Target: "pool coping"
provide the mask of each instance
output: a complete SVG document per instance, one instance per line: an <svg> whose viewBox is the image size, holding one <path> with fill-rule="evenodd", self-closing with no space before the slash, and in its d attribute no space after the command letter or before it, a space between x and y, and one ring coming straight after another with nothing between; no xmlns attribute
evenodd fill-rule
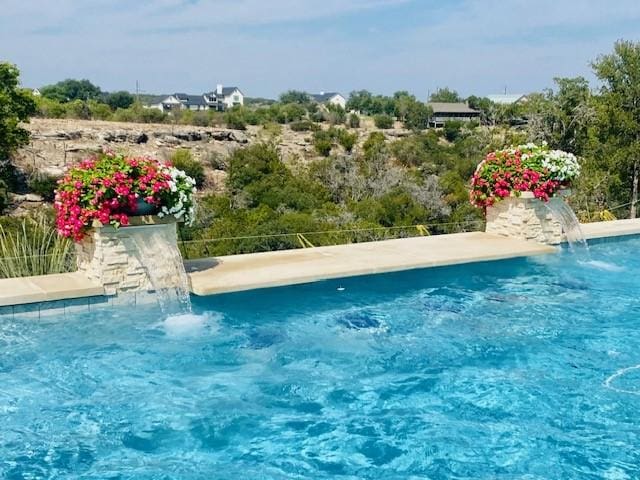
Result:
<svg viewBox="0 0 640 480"><path fill-rule="evenodd" d="M192 294L202 296L297 284L339 278L478 262L547 254L557 252L557 247L480 232L469 232L445 235L417 237L343 245L227 256L185 262L190 277Z"/></svg>
<svg viewBox="0 0 640 480"><path fill-rule="evenodd" d="M208 295L287 285L353 276L512 258L553 253L557 248L530 242L478 232L418 237L353 244L217 257L184 262L189 274L192 294ZM148 299L139 302L136 297L126 298L105 297L103 288L91 282L79 272L40 276L0 279L0 313L24 305L36 310L39 304L61 305L66 308L103 304L115 305L148 304ZM582 229L587 240L640 234L640 218L583 224Z"/></svg>

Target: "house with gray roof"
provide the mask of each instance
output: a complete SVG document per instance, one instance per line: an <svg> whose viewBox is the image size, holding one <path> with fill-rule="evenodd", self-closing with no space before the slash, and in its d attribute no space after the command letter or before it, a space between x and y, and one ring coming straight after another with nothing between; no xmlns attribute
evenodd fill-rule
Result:
<svg viewBox="0 0 640 480"><path fill-rule="evenodd" d="M235 106L244 104L244 96L238 87L224 87L218 84L216 90L198 95L194 95L183 93L175 93L164 98L158 102L150 105L150 108L156 108L164 112L169 112L177 110L185 110L200 111L213 110L222 111Z"/></svg>
<svg viewBox="0 0 640 480"><path fill-rule="evenodd" d="M454 103L440 102L431 102L426 104L432 109L433 113L430 122L430 126L435 127L443 127L446 122L451 121L460 121L467 122L480 119L481 113L480 111L470 108L467 103L459 102Z"/></svg>

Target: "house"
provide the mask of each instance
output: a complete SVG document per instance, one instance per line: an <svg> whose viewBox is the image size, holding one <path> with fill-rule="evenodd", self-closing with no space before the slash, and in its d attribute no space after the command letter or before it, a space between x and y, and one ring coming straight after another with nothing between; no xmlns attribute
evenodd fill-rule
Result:
<svg viewBox="0 0 640 480"><path fill-rule="evenodd" d="M347 101L346 98L337 92L321 92L318 94L310 94L309 96L313 102L324 105L329 105L339 106L344 109Z"/></svg>
<svg viewBox="0 0 640 480"><path fill-rule="evenodd" d="M429 124L433 127L442 127L447 121L460 121L467 122L480 119L481 112L471 108L465 103L456 103L432 102L426 104L434 111Z"/></svg>
<svg viewBox="0 0 640 480"><path fill-rule="evenodd" d="M504 105L508 105L525 103L528 101L528 97L523 94L494 94L486 96L492 102L496 104Z"/></svg>
<svg viewBox="0 0 640 480"><path fill-rule="evenodd" d="M42 96L41 95L41 93L39 89L37 88L33 88L31 91L32 95L38 97Z"/></svg>
<svg viewBox="0 0 640 480"><path fill-rule="evenodd" d="M156 108L163 112L169 112L177 110L185 110L200 111L213 110L222 111L231 107L244 104L244 96L238 87L225 87L218 85L216 90L198 95L194 95L183 93L176 93L151 104L148 108Z"/></svg>

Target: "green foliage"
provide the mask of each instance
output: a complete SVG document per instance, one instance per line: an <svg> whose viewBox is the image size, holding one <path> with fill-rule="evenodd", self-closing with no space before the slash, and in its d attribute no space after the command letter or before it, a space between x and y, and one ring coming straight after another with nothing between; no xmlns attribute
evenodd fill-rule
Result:
<svg viewBox="0 0 640 480"><path fill-rule="evenodd" d="M119 91L105 94L103 100L111 109L115 110L119 108L124 109L128 108L134 103L135 99L133 95L126 91Z"/></svg>
<svg viewBox="0 0 640 480"><path fill-rule="evenodd" d="M346 107L347 110L353 110L368 115L375 115L380 114L393 115L395 110L395 103L393 98L380 95L373 95L366 90L352 91L347 102Z"/></svg>
<svg viewBox="0 0 640 480"><path fill-rule="evenodd" d="M51 217L44 214L40 214L33 217L25 217L18 219L0 217L0 278L8 278L59 273L70 271L73 265L73 248L71 242L58 236L55 226Z"/></svg>
<svg viewBox="0 0 640 480"><path fill-rule="evenodd" d="M228 128L239 130L246 130L246 123L243 111L241 107L234 107L225 112L225 122Z"/></svg>
<svg viewBox="0 0 640 480"><path fill-rule="evenodd" d="M364 158L369 161L374 159L376 157L382 155L386 153L386 146L385 137L383 133L379 132L372 132L364 143L363 146Z"/></svg>
<svg viewBox="0 0 640 480"><path fill-rule="evenodd" d="M282 124L287 124L291 122L298 121L305 117L307 111L303 106L297 103L289 103L281 106L277 114L276 120Z"/></svg>
<svg viewBox="0 0 640 480"><path fill-rule="evenodd" d="M348 126L351 128L359 128L360 126L360 117L355 113L351 113L348 118Z"/></svg>
<svg viewBox="0 0 640 480"><path fill-rule="evenodd" d="M458 120L449 121L445 122L443 129L444 135L447 140L451 142L454 142L461 136L463 123Z"/></svg>
<svg viewBox="0 0 640 480"><path fill-rule="evenodd" d="M55 84L42 87L40 90L42 96L63 103L78 100L86 101L90 99L99 99L102 93L99 87L93 84L89 80L83 79L84 80L66 79Z"/></svg>
<svg viewBox="0 0 640 480"><path fill-rule="evenodd" d="M326 130L319 130L314 133L313 139L313 143L314 147L319 154L327 158L331 153L332 147L333 147L334 137L330 131Z"/></svg>
<svg viewBox="0 0 640 480"><path fill-rule="evenodd" d="M0 161L7 159L15 150L29 142L29 132L19 124L26 121L36 113L36 104L31 94L18 86L19 71L14 65L0 62Z"/></svg>
<svg viewBox="0 0 640 480"><path fill-rule="evenodd" d="M135 102L132 106L126 109L118 109L113 115L112 119L116 121L126 122L147 123L162 123L166 121L168 117L168 115L155 108L145 108L139 103Z"/></svg>
<svg viewBox="0 0 640 480"><path fill-rule="evenodd" d="M379 114L374 116L374 123L377 128L382 129L389 129L393 128L394 120L390 115L384 114Z"/></svg>
<svg viewBox="0 0 640 480"><path fill-rule="evenodd" d="M6 183L2 180L0 178L0 215L5 210L9 203L8 190Z"/></svg>
<svg viewBox="0 0 640 480"><path fill-rule="evenodd" d="M319 130L319 126L313 122L309 120L301 120L294 122L290 123L290 129L297 132L310 131L315 131Z"/></svg>
<svg viewBox="0 0 640 480"><path fill-rule="evenodd" d="M46 202L52 202L54 199L57 186L58 177L50 175L38 173L37 172L32 174L28 180L28 186L29 190L41 196Z"/></svg>
<svg viewBox="0 0 640 480"><path fill-rule="evenodd" d="M451 103L460 102L463 100L456 91L445 87L446 88L440 88L430 95L430 102L440 102Z"/></svg>
<svg viewBox="0 0 640 480"><path fill-rule="evenodd" d="M36 115L47 118L62 118L66 117L66 105L57 101L41 96L35 98L37 107Z"/></svg>
<svg viewBox="0 0 640 480"><path fill-rule="evenodd" d="M326 110L325 115L325 119L332 125L337 125L344 124L346 119L346 111L339 105L328 104L325 106Z"/></svg>
<svg viewBox="0 0 640 480"><path fill-rule="evenodd" d="M347 153L351 153L357 141L358 137L357 133L351 133L346 130L342 128L336 129L335 136L338 142L344 149Z"/></svg>
<svg viewBox="0 0 640 480"><path fill-rule="evenodd" d="M190 149L178 149L171 155L170 160L173 166L185 172L186 174L194 179L198 188L202 187L206 179L204 168L201 162L193 158Z"/></svg>
<svg viewBox="0 0 640 480"><path fill-rule="evenodd" d="M425 130L429 125L429 121L433 113L432 109L424 103L416 101L406 104L406 110L404 113L404 122L405 128L415 131Z"/></svg>
<svg viewBox="0 0 640 480"><path fill-rule="evenodd" d="M280 103L285 104L295 103L304 105L310 102L309 94L303 91L294 90L290 90L280 95L279 99Z"/></svg>

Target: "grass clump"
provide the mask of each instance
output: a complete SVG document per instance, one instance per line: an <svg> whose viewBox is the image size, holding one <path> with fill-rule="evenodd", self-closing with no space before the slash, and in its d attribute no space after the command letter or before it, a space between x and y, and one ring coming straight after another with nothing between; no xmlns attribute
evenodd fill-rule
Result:
<svg viewBox="0 0 640 480"><path fill-rule="evenodd" d="M67 239L59 237L51 219L42 212L33 216L27 216L20 219L5 217L0 219L0 278L9 278L60 273L72 271L74 254L72 243Z"/></svg>

